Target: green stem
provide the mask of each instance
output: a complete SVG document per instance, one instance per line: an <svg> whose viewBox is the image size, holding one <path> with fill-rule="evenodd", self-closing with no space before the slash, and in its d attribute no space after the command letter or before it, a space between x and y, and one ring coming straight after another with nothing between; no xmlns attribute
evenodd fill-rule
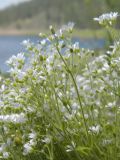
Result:
<svg viewBox="0 0 120 160"><path fill-rule="evenodd" d="M72 73L64 59L60 52L58 47L56 46L57 51L61 58L66 67L67 72L69 73L71 77L76 91L79 102L81 109L83 119L85 127L86 133L87 139L88 137L88 129L85 118L84 113L84 112L81 100L79 93L78 88L75 81L74 77Z"/></svg>

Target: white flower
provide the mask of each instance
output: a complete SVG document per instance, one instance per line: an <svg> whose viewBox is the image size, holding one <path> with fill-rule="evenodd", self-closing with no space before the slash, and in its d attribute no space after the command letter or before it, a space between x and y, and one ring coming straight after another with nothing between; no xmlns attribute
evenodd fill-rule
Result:
<svg viewBox="0 0 120 160"><path fill-rule="evenodd" d="M16 75L18 72L18 68L14 67L16 68L11 68L9 69L11 70L7 71L13 75Z"/></svg>
<svg viewBox="0 0 120 160"><path fill-rule="evenodd" d="M62 26L61 32L68 31L68 32L72 32L73 28L75 24L74 22L70 22L66 25Z"/></svg>
<svg viewBox="0 0 120 160"><path fill-rule="evenodd" d="M9 124L9 122L16 123L24 123L26 120L25 114L23 113L21 113L19 114L4 115L0 115L0 121L4 122L8 122Z"/></svg>
<svg viewBox="0 0 120 160"><path fill-rule="evenodd" d="M63 36L63 30L61 29L56 32L57 37L59 37L59 38Z"/></svg>
<svg viewBox="0 0 120 160"><path fill-rule="evenodd" d="M6 144L4 142L0 147L0 153L3 153L6 147Z"/></svg>
<svg viewBox="0 0 120 160"><path fill-rule="evenodd" d="M40 44L44 46L46 44L47 40L47 39L43 39L40 43L42 43Z"/></svg>
<svg viewBox="0 0 120 160"><path fill-rule="evenodd" d="M113 45L109 47L113 49L112 52L108 51L107 53L112 54L116 54L116 51L120 50L120 39L119 41L115 41Z"/></svg>
<svg viewBox="0 0 120 160"><path fill-rule="evenodd" d="M55 56L51 55L47 57L49 58L46 59L46 66L48 73L50 73L52 69L52 66L51 65L54 59L54 57Z"/></svg>
<svg viewBox="0 0 120 160"><path fill-rule="evenodd" d="M46 60L46 61L49 65L54 59L54 56L53 55L49 55L47 59Z"/></svg>
<svg viewBox="0 0 120 160"><path fill-rule="evenodd" d="M102 68L100 68L104 71L107 71L109 69L109 65L106 63L105 62Z"/></svg>
<svg viewBox="0 0 120 160"><path fill-rule="evenodd" d="M31 146L34 146L38 143L34 140L36 139L31 139L29 142Z"/></svg>
<svg viewBox="0 0 120 160"><path fill-rule="evenodd" d="M6 87L3 83L0 89L0 92L4 92L6 88Z"/></svg>
<svg viewBox="0 0 120 160"><path fill-rule="evenodd" d="M97 134L99 133L101 128L100 125L95 125L97 126L93 126L89 127L89 132L91 132Z"/></svg>
<svg viewBox="0 0 120 160"><path fill-rule="evenodd" d="M65 44L63 40L61 40L60 42L59 40L59 45L58 46L60 50Z"/></svg>
<svg viewBox="0 0 120 160"><path fill-rule="evenodd" d="M23 155L26 155L30 153L33 149L33 148L36 144L36 135L35 131L31 131L33 132L31 133L27 136L31 139L30 140L28 143L24 144L24 148Z"/></svg>
<svg viewBox="0 0 120 160"><path fill-rule="evenodd" d="M31 139L35 139L36 137L36 132L33 131L33 132L29 134L29 138Z"/></svg>
<svg viewBox="0 0 120 160"><path fill-rule="evenodd" d="M50 137L46 137L41 141L47 144L49 144L51 141Z"/></svg>
<svg viewBox="0 0 120 160"><path fill-rule="evenodd" d="M7 62L7 64L12 64L16 62L17 61L24 61L25 60L24 53L19 53L15 56L14 54Z"/></svg>
<svg viewBox="0 0 120 160"><path fill-rule="evenodd" d="M20 80L23 80L26 75L26 72L25 72L21 70L16 67L12 68L7 72L11 73L12 76L14 76Z"/></svg>
<svg viewBox="0 0 120 160"><path fill-rule="evenodd" d="M110 102L104 107L108 108L112 108L115 107L116 103L115 101L114 102Z"/></svg>
<svg viewBox="0 0 120 160"><path fill-rule="evenodd" d="M72 47L75 53L75 51L80 51L80 47L79 42L75 42Z"/></svg>
<svg viewBox="0 0 120 160"><path fill-rule="evenodd" d="M118 16L118 12L109 12L111 13L107 13L103 14L97 18L94 18L94 20L99 22L99 24L103 25L107 26L105 25L110 25L111 26L115 20L116 20Z"/></svg>
<svg viewBox="0 0 120 160"><path fill-rule="evenodd" d="M27 75L26 74L24 71L18 70L19 72L17 74L17 78L20 80L25 79L23 78Z"/></svg>
<svg viewBox="0 0 120 160"><path fill-rule="evenodd" d="M24 53L18 53L16 57L18 60L23 60L24 61L25 60Z"/></svg>
<svg viewBox="0 0 120 160"><path fill-rule="evenodd" d="M108 145L112 143L112 139L105 139L104 141L103 139L103 143L104 147L106 145Z"/></svg>
<svg viewBox="0 0 120 160"><path fill-rule="evenodd" d="M30 44L30 40L29 39L27 40L23 40L22 44L26 46L28 46Z"/></svg>
<svg viewBox="0 0 120 160"><path fill-rule="evenodd" d="M9 157L9 153L7 152L3 152L3 158L7 159Z"/></svg>
<svg viewBox="0 0 120 160"><path fill-rule="evenodd" d="M76 102L74 102L71 107L73 111L74 109L75 111L78 110L79 106Z"/></svg>
<svg viewBox="0 0 120 160"><path fill-rule="evenodd" d="M8 58L10 59L5 62L10 65L13 64L16 59L16 56L14 55L10 58Z"/></svg>
<svg viewBox="0 0 120 160"><path fill-rule="evenodd" d="M24 150L23 155L26 155L30 153L33 149L31 144L30 143L26 143L24 146Z"/></svg>
<svg viewBox="0 0 120 160"><path fill-rule="evenodd" d="M7 64L13 67L17 68L21 66L22 67L25 61L25 58L24 53L19 53L15 56L14 54L11 58L8 58L10 59L6 61Z"/></svg>
<svg viewBox="0 0 120 160"><path fill-rule="evenodd" d="M68 30L71 31L73 30L75 23L73 22L69 22L67 26L68 26Z"/></svg>
<svg viewBox="0 0 120 160"><path fill-rule="evenodd" d="M76 146L76 145L72 140L71 145L67 145L66 148L66 152L70 152L74 150Z"/></svg>

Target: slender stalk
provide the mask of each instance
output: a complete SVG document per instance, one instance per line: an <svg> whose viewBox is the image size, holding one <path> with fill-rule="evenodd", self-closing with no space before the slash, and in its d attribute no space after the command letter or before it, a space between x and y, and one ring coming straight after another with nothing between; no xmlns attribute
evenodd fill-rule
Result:
<svg viewBox="0 0 120 160"><path fill-rule="evenodd" d="M74 77L72 73L64 59L60 52L58 47L56 46L57 51L61 58L66 67L67 72L69 73L71 77L76 91L79 102L81 109L83 119L85 127L86 133L87 139L88 137L88 129L87 124L85 119L84 112L81 100L79 93L78 88L75 81Z"/></svg>

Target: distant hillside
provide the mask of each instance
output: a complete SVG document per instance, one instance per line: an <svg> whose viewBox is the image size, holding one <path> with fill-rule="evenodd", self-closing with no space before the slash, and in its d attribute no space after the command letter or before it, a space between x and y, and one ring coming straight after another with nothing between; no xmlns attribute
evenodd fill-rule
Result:
<svg viewBox="0 0 120 160"><path fill-rule="evenodd" d="M87 0L31 0L33 1L23 3L18 5L19 6L13 6L6 9L7 10L0 11L0 27L5 27L5 26L13 28L22 29L45 28L49 26L50 24L54 24L58 25L63 24L69 21L74 21L77 25L78 27L82 28L86 28L91 27L92 24L93 26L93 20L92 22L93 17L102 13L105 9L105 7L103 7L104 3L103 0L92 0L92 4Z"/></svg>

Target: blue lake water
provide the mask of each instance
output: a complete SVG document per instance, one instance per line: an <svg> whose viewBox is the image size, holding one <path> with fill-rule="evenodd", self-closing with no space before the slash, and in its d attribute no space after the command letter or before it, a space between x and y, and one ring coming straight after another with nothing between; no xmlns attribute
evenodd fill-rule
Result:
<svg viewBox="0 0 120 160"><path fill-rule="evenodd" d="M0 36L0 69L2 72L6 72L8 70L8 66L5 64L6 60L8 60L12 55L16 55L17 53L25 51L24 50L24 48L22 44L21 44L23 40L31 39L29 40L35 43L39 41L40 40L39 37L35 36ZM97 49L97 48L99 49L103 47L105 43L103 39L95 40L97 39L89 39L83 40L78 38L74 38L73 41L79 41L80 47L85 48L93 49Z"/></svg>

